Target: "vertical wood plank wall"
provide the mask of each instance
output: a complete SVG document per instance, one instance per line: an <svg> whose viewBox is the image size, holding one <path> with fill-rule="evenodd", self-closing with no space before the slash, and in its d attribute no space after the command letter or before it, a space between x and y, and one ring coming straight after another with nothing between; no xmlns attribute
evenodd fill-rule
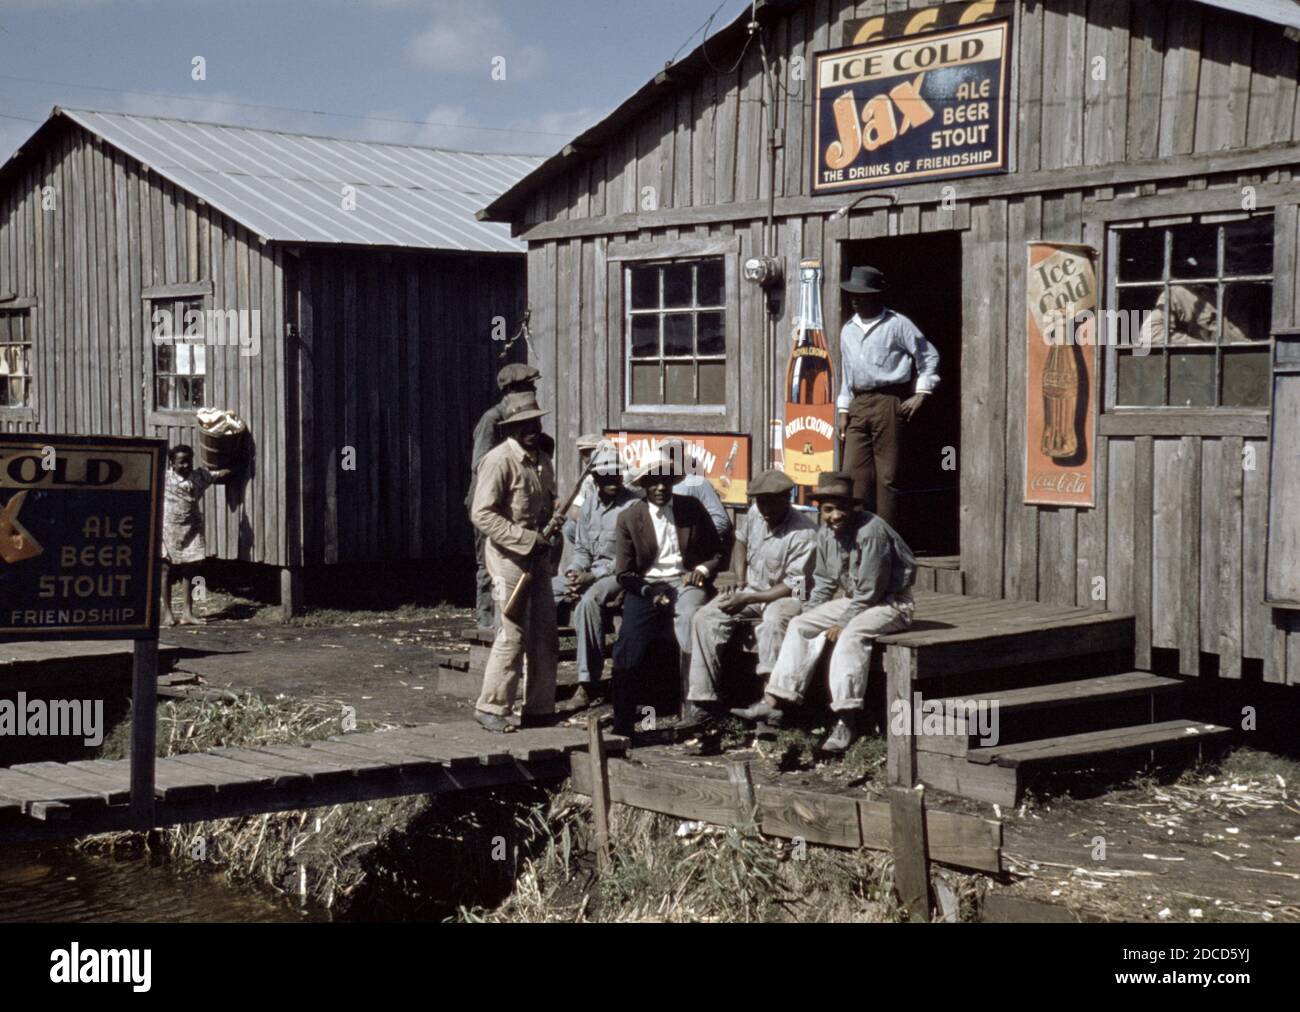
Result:
<svg viewBox="0 0 1300 1012"><path fill-rule="evenodd" d="M1139 662L1151 664L1153 647L1172 651L1180 672L1199 674L1202 653L1218 656L1221 677L1240 678L1244 662L1260 663L1267 681L1300 684L1300 625L1262 605L1268 444L1260 437L1188 432L1098 436L1098 505L1090 511L1023 506L1025 242L1037 239L1086 242L1103 250L1107 221L1122 220L1137 198L1203 192L1220 200L1250 183L1267 192L1260 209L1275 207L1278 226L1278 327L1297 321L1297 232L1295 166L1125 181L1125 163L1265 147L1300 140L1297 82L1300 47L1277 26L1191 3L1139 0L1024 0L1016 15L1010 138L1014 169L998 198L963 201L957 180L958 209L866 207L842 219L826 212L780 215L775 244L791 272L800 256L821 255L826 265L826 313L832 346L838 344L840 241L958 229L963 235L964 314L961 515L962 561L968 592L1137 613ZM767 184L761 65L751 50L735 70L664 88L664 99L612 142L533 195L515 225L530 241L528 271L545 405L559 420L561 478L573 472L570 435L623 422L621 276L605 259L611 242L738 237L741 258L762 251L762 206ZM756 289L741 289L738 395L722 417L681 419L675 427L764 432L775 406L762 403L763 373L782 374L794 300L786 299L772 362L761 361L763 307ZM914 0L810 0L773 28L768 55L779 64L844 44L848 20L931 4ZM777 197L809 197L811 89L787 79L777 107L784 138L776 173ZM1017 193L1017 174L1115 165L1105 184ZM638 202L646 186L653 187L660 212L699 210L662 227ZM1091 599L1095 578L1105 578L1106 601ZM1249 450L1256 456L1253 471L1233 465ZM1088 72L1101 57L1106 71L1100 80Z"/></svg>
<svg viewBox="0 0 1300 1012"><path fill-rule="evenodd" d="M295 564L463 557L473 554L472 539L463 504L468 486L472 432L482 412L498 399L494 379L503 345L492 340L495 317L501 317L509 335L516 328L525 304L525 266L521 256L469 257L406 252L381 254L309 250L296 259L290 273L299 287L299 337L294 374L300 401L289 429L294 461L293 529L301 531L302 554ZM346 446L355 449L356 470L343 470L341 454Z"/></svg>
<svg viewBox="0 0 1300 1012"><path fill-rule="evenodd" d="M219 558L280 565L287 561L283 467L285 429L281 417L283 253L274 247L262 247L247 231L82 129L69 125L55 135L18 185L9 187L0 210L0 286L39 301L31 316L34 350L36 419L20 420L0 408L0 429L11 431L150 436L197 447L197 431L184 417L153 412L151 327L142 293L151 286L204 281L214 284L209 308L261 310L261 350L258 356L241 356L237 347L207 347L208 403L235 411L249 423L254 453L244 481L210 492L206 512L208 547ZM42 190L50 186L54 207L42 210Z"/></svg>

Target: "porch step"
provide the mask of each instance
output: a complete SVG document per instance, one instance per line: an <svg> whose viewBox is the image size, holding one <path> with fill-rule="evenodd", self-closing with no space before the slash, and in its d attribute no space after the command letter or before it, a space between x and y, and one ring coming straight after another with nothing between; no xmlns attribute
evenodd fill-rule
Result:
<svg viewBox="0 0 1300 1012"><path fill-rule="evenodd" d="M1030 765L1043 765L1064 763L1143 750L1176 743L1193 743L1198 746L1230 734L1229 728L1182 719L1152 724L1099 731L981 749L968 754L968 762L987 765L995 763L1003 768L1018 769Z"/></svg>
<svg viewBox="0 0 1300 1012"><path fill-rule="evenodd" d="M1182 688L1181 681L1138 671L996 691L967 693L926 701L944 706L943 713L954 712L955 735L923 735L918 738L917 749L951 755L967 755L981 749L979 728L966 729L959 704L997 704L998 744L1009 744L1047 737L1147 723L1176 715Z"/></svg>
<svg viewBox="0 0 1300 1012"><path fill-rule="evenodd" d="M1008 806L1018 805L1029 777L1050 768L1081 767L1153 750L1186 751L1201 755L1205 746L1226 744L1230 729L1184 720L1173 721L1079 734L977 750L966 756L947 755L934 752L917 752L917 774L919 780L937 789L973 800Z"/></svg>

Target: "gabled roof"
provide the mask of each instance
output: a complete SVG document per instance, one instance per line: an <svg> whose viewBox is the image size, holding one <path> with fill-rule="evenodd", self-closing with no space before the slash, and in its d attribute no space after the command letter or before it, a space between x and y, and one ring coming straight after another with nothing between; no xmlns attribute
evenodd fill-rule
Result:
<svg viewBox="0 0 1300 1012"><path fill-rule="evenodd" d="M55 107L51 120L64 116L270 242L413 248L487 253L524 252L525 246L510 237L508 229L476 220L475 210L511 187L542 161L535 156L487 154L332 138L175 119ZM344 210L344 186L354 187L355 208Z"/></svg>
<svg viewBox="0 0 1300 1012"><path fill-rule="evenodd" d="M719 63L726 64L744 42L751 18L751 10L747 7L731 22L681 60L667 67L605 118L569 143L558 153L540 164L477 214L480 220L506 222L522 211L526 201L536 189L553 181L582 160L582 156L618 136L644 112L679 85L697 80ZM1206 5L1257 18L1300 31L1300 0L1196 0ZM760 24L786 13L810 0L758 0L756 10Z"/></svg>

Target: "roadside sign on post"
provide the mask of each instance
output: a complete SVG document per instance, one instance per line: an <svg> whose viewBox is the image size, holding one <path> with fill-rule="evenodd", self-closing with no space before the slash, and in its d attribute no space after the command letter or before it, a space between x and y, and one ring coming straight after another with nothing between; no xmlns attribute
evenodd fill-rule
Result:
<svg viewBox="0 0 1300 1012"><path fill-rule="evenodd" d="M132 706L131 808L140 825L151 825L153 812L159 580L165 440L12 433L0 434L0 640L134 639Z"/></svg>

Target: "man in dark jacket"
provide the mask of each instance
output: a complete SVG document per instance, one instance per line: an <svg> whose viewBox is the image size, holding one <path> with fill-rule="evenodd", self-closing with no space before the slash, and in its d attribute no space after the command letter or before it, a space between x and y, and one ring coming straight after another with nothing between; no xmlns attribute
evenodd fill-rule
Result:
<svg viewBox="0 0 1300 1012"><path fill-rule="evenodd" d="M708 600L712 583L722 563L722 545L708 512L695 498L673 495L673 487L685 477L681 461L671 454L661 453L640 470L635 483L645 491L646 500L624 509L618 520L615 573L625 595L622 626L614 650L614 713L616 733L631 734L635 713L632 680L651 646L664 635L666 622L671 624L683 661L681 671L688 671L693 617Z"/></svg>

